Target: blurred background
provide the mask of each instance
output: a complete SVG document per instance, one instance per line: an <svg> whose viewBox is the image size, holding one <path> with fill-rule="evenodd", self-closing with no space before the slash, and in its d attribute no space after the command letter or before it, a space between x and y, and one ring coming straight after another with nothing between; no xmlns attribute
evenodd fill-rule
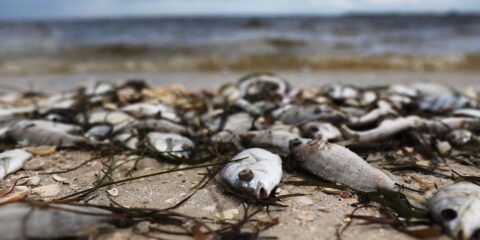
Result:
<svg viewBox="0 0 480 240"><path fill-rule="evenodd" d="M244 72L261 70L314 72L319 71L384 71L475 72L480 69L480 0L337 0L333 1L313 0L134 0L0 0L0 76L33 76L57 74L168 72Z"/></svg>

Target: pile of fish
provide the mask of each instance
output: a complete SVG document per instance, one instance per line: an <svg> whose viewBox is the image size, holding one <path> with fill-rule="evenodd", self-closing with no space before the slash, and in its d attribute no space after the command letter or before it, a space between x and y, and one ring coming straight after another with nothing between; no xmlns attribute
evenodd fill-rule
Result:
<svg viewBox="0 0 480 240"><path fill-rule="evenodd" d="M153 89L143 81L133 80L120 85L105 83L90 84L73 91L50 95L35 93L4 92L0 94L0 133L5 151L0 154L0 179L19 170L32 155L25 148L35 146L54 146L58 148L96 150L115 145L122 145L122 151L135 153L147 151L156 154L158 160L173 163L193 164L210 150L233 153L231 158L218 170L218 177L225 187L253 199L263 200L275 197L275 188L282 182L283 163L287 163L322 180L349 188L352 192L403 191L401 181L386 169L379 168L366 161L363 154L408 148L430 157L432 166L443 157L453 154L471 155L470 164L477 165L480 125L480 88L470 88L463 92L436 84L395 85L363 88L348 85L332 84L316 88L300 88L273 74L251 74L234 83L227 84L215 89L195 92L176 87ZM28 210L29 206L22 202L0 206L0 219L7 215L18 217L0 224L0 235L11 239L22 238L20 229L27 230L28 237L41 238L84 236L79 232L83 223L92 219L98 229L108 217L101 215L76 217L79 211L70 212L54 206L49 214L46 209L36 208ZM461 182L440 190L421 204L430 211L432 218L454 237L469 239L480 236L480 187L472 183ZM45 226L73 218L70 229L63 229L67 235ZM34 225L29 221L20 226L27 213L43 220ZM15 229L17 235L6 229Z"/></svg>

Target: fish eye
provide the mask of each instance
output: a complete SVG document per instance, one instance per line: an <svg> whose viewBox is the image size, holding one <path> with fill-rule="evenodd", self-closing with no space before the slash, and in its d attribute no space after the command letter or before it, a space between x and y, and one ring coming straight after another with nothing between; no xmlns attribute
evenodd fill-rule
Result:
<svg viewBox="0 0 480 240"><path fill-rule="evenodd" d="M249 169L245 169L241 170L238 174L239 179L244 182L249 182L253 179L254 175L252 171Z"/></svg>
<svg viewBox="0 0 480 240"><path fill-rule="evenodd" d="M447 221L451 221L455 219L457 216L457 212L455 210L448 208L447 209L443 209L440 214L443 219L443 220Z"/></svg>

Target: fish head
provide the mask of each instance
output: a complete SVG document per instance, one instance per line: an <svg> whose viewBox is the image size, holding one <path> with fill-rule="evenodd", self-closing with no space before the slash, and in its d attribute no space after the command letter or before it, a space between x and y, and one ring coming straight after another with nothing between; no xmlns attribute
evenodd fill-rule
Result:
<svg viewBox="0 0 480 240"><path fill-rule="evenodd" d="M289 141L289 147L290 151L292 151L312 141L312 139L302 138L295 138Z"/></svg>
<svg viewBox="0 0 480 240"><path fill-rule="evenodd" d="M269 181L269 176L263 172L254 169L248 168L239 169L239 170L236 176L237 187L246 193L258 199L264 199L269 197L271 193L275 186L274 184Z"/></svg>
<svg viewBox="0 0 480 240"><path fill-rule="evenodd" d="M478 239L480 236L480 212L480 187L472 183L462 182L450 186L444 189L439 190L434 197L430 199L428 205L433 218L442 225L444 229L448 231L453 237L460 239Z"/></svg>

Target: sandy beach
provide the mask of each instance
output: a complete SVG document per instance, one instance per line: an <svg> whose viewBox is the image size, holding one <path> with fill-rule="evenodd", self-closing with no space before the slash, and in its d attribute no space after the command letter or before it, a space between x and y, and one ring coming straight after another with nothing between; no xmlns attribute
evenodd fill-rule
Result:
<svg viewBox="0 0 480 240"><path fill-rule="evenodd" d="M39 177L40 182L22 182L32 190L25 199L35 201L52 201L95 186L115 162L119 167L104 179L113 181L192 166L161 161L159 150L145 158L145 152L151 151L145 128L131 125L147 118L165 120L163 109L148 115L135 116L123 108L137 102L154 103L155 107L164 107L160 94L167 94L171 105L184 115L168 122L186 130L180 133L195 142L194 159L208 149L209 162L223 158L231 144L212 141L212 136L223 128L227 117L240 112L248 116L248 125L235 138L260 130L252 123L261 118L272 129L275 123L286 124L300 137L312 138L309 127L299 133L305 122L285 123L281 117L289 107L300 108L307 104L316 121L321 107L331 108L341 120L327 120L338 133L335 143L347 145L358 140L360 134L346 134L345 125L359 132L374 129L387 118L407 118L411 115L437 123L453 115L451 105L442 110L428 112L420 106L425 97L434 97L432 105L461 103L459 108L478 108L478 89L475 97L457 94L472 86L480 87L480 15L458 12L416 11L415 5L392 1L412 8L403 13L392 11L335 14L291 15L289 7L287 15L232 16L200 14L183 16L155 15L122 16L106 15L65 18L45 15L46 19L16 18L0 20L0 90L5 121L10 127L20 122L10 108L28 104L28 110L19 117L33 120L21 129L20 138L25 135L35 118L78 124L76 133L92 150L84 150L76 144L34 156L24 164L22 169L0 180L0 190L12 185L21 177ZM370 201L368 207L356 209L370 198L358 191L314 186L297 186L292 182L306 180L327 182L291 165L294 153L283 159L283 176L275 195L283 206L248 205L238 197L229 192L214 179L197 191L196 185L213 170L205 167L142 178L97 189L77 202L107 206L163 209L173 206L193 194L174 211L199 219L215 229L223 221L231 223L241 222L242 216L254 210L260 210L242 231L243 239L335 239L339 240L376 239L402 240L416 238L391 226L409 226L399 214ZM409 127L374 143L379 149L354 150L358 160L392 172L400 185L429 193L453 183L453 170L461 175L478 175L478 152L476 148L465 150L467 144L478 144L478 133L471 129L469 142L450 146L445 132L452 128L443 128L442 134L417 133ZM217 92L201 95L200 91L213 89L228 83L236 83L242 76L259 71L269 71L285 79L295 88L317 88L334 83L352 85L360 88L339 88L338 92L354 92L355 97L333 97L324 92L305 91L295 96L286 91L266 87L253 94L262 111L252 111L246 97L229 96L217 104L216 99ZM66 96L68 107L50 106L42 113L38 104L44 96L74 90L89 83L116 83L116 87L130 80L143 80L152 88L178 86L188 91L178 90L180 97L168 95L173 89L158 91L131 86L116 88L106 84L112 91L89 95L79 91ZM106 240L141 239L191 239L185 235L175 235L154 231L158 225L141 222L130 227L99 235L93 230L91 236ZM419 83L432 83L445 85L457 91L443 98L437 93L429 95L417 89L394 94L387 88L365 91L364 87L400 84L411 86ZM115 132L116 123L109 123L104 116L97 124L82 118L99 109L109 117L112 109L130 119ZM366 123L349 125L354 121L382 108L382 104L388 106L387 112ZM117 141L116 137L124 133L140 140L132 149L114 147L129 140ZM99 126L104 132L101 140L86 141L87 131ZM372 216L386 224L368 224L364 221L350 217L353 212L368 219ZM440 233L440 227L424 217L428 223L418 227L433 226L425 234ZM18 147L22 141L0 143L2 151ZM108 5L118 1L98 1L94 6L117 9ZM22 1L30 7L43 9L43 3ZM195 240L211 239L201 234L192 234ZM198 109L184 103L192 100L201 105ZM272 225L258 236L251 232ZM208 127L214 120L220 122L214 131ZM250 109L233 101L245 100ZM151 3L173 3L178 1L147 1ZM148 131L168 132L172 129L154 130L148 126ZM101 150L107 157L93 158ZM364 104L365 98L373 96L375 100ZM133 162L132 153L143 155ZM63 4L56 0L51 9ZM432 238L449 239L445 234ZM17 2L11 1L12 13ZM77 1L82 7L87 6L84 1ZM172 147L171 138L164 144ZM371 4L360 4L361 10ZM66 7L76 6L72 0ZM295 2L295 7L301 6L301 1ZM201 1L183 1L187 4ZM440 142L446 151L440 151ZM44 185L49 191L40 191Z"/></svg>
<svg viewBox="0 0 480 240"><path fill-rule="evenodd" d="M346 193L322 191L316 187L295 186L282 183L279 187L277 194L282 195L298 193L306 195L283 200L287 208L271 208L270 218L265 210L255 217L259 220L267 221L278 218L279 224L261 233L260 237L277 237L281 239L339 239L338 233L352 220L347 217L355 208L356 197ZM234 81L245 74L244 72L186 72L176 72L84 74L20 76L0 76L0 87L13 89L43 91L52 93L72 89L88 81L100 81L121 83L129 79L144 79L155 88L173 85L179 85L192 90L197 90L215 87L225 83ZM277 74L287 79L292 85L304 87L313 86L317 87L329 83L343 83L364 86L383 85L399 83L409 84L421 81L444 84L459 89L480 84L480 79L478 73L437 72L372 71L278 71ZM118 196L111 197L118 203L127 207L164 208L173 205L192 192L192 187L201 180L204 168L152 177L109 187L118 189ZM233 218L240 218L243 214L242 201L230 195L215 182L211 182L176 210L193 216L217 219L223 211L233 211ZM1 182L2 186L11 185L18 177L35 175L39 172L71 168L90 158L90 152L60 150L49 156L36 156L26 164L26 169L11 175ZM106 168L102 163L106 159L100 159L91 162L76 170L58 175L66 179L68 183L58 184L51 175L41 175L40 185L59 184L61 188L59 195L49 198L54 199L92 186ZM350 227L341 234L340 239L412 239L412 237L397 231L387 225L361 225L362 221L355 220ZM175 165L156 161L151 159L144 159L135 167L129 163L119 170L116 177L121 178L133 167L132 176L138 176L173 168ZM410 187L420 187L412 178L419 178L428 183L443 186L450 184L451 180L439 178L414 172L405 171L394 173L399 179ZM137 227L120 230L100 236L100 239L148 239L148 228ZM107 188L101 188L83 202L107 205L111 203L106 192ZM282 181L310 179L309 175L302 172L288 171ZM462 174L476 174L476 169L456 163L449 162L451 168ZM373 209L363 209L356 214L377 215L377 211ZM128 156L122 154L113 156L118 160L126 160ZM34 200L41 198L31 194L27 199ZM172 239L172 236L160 234L163 239Z"/></svg>

